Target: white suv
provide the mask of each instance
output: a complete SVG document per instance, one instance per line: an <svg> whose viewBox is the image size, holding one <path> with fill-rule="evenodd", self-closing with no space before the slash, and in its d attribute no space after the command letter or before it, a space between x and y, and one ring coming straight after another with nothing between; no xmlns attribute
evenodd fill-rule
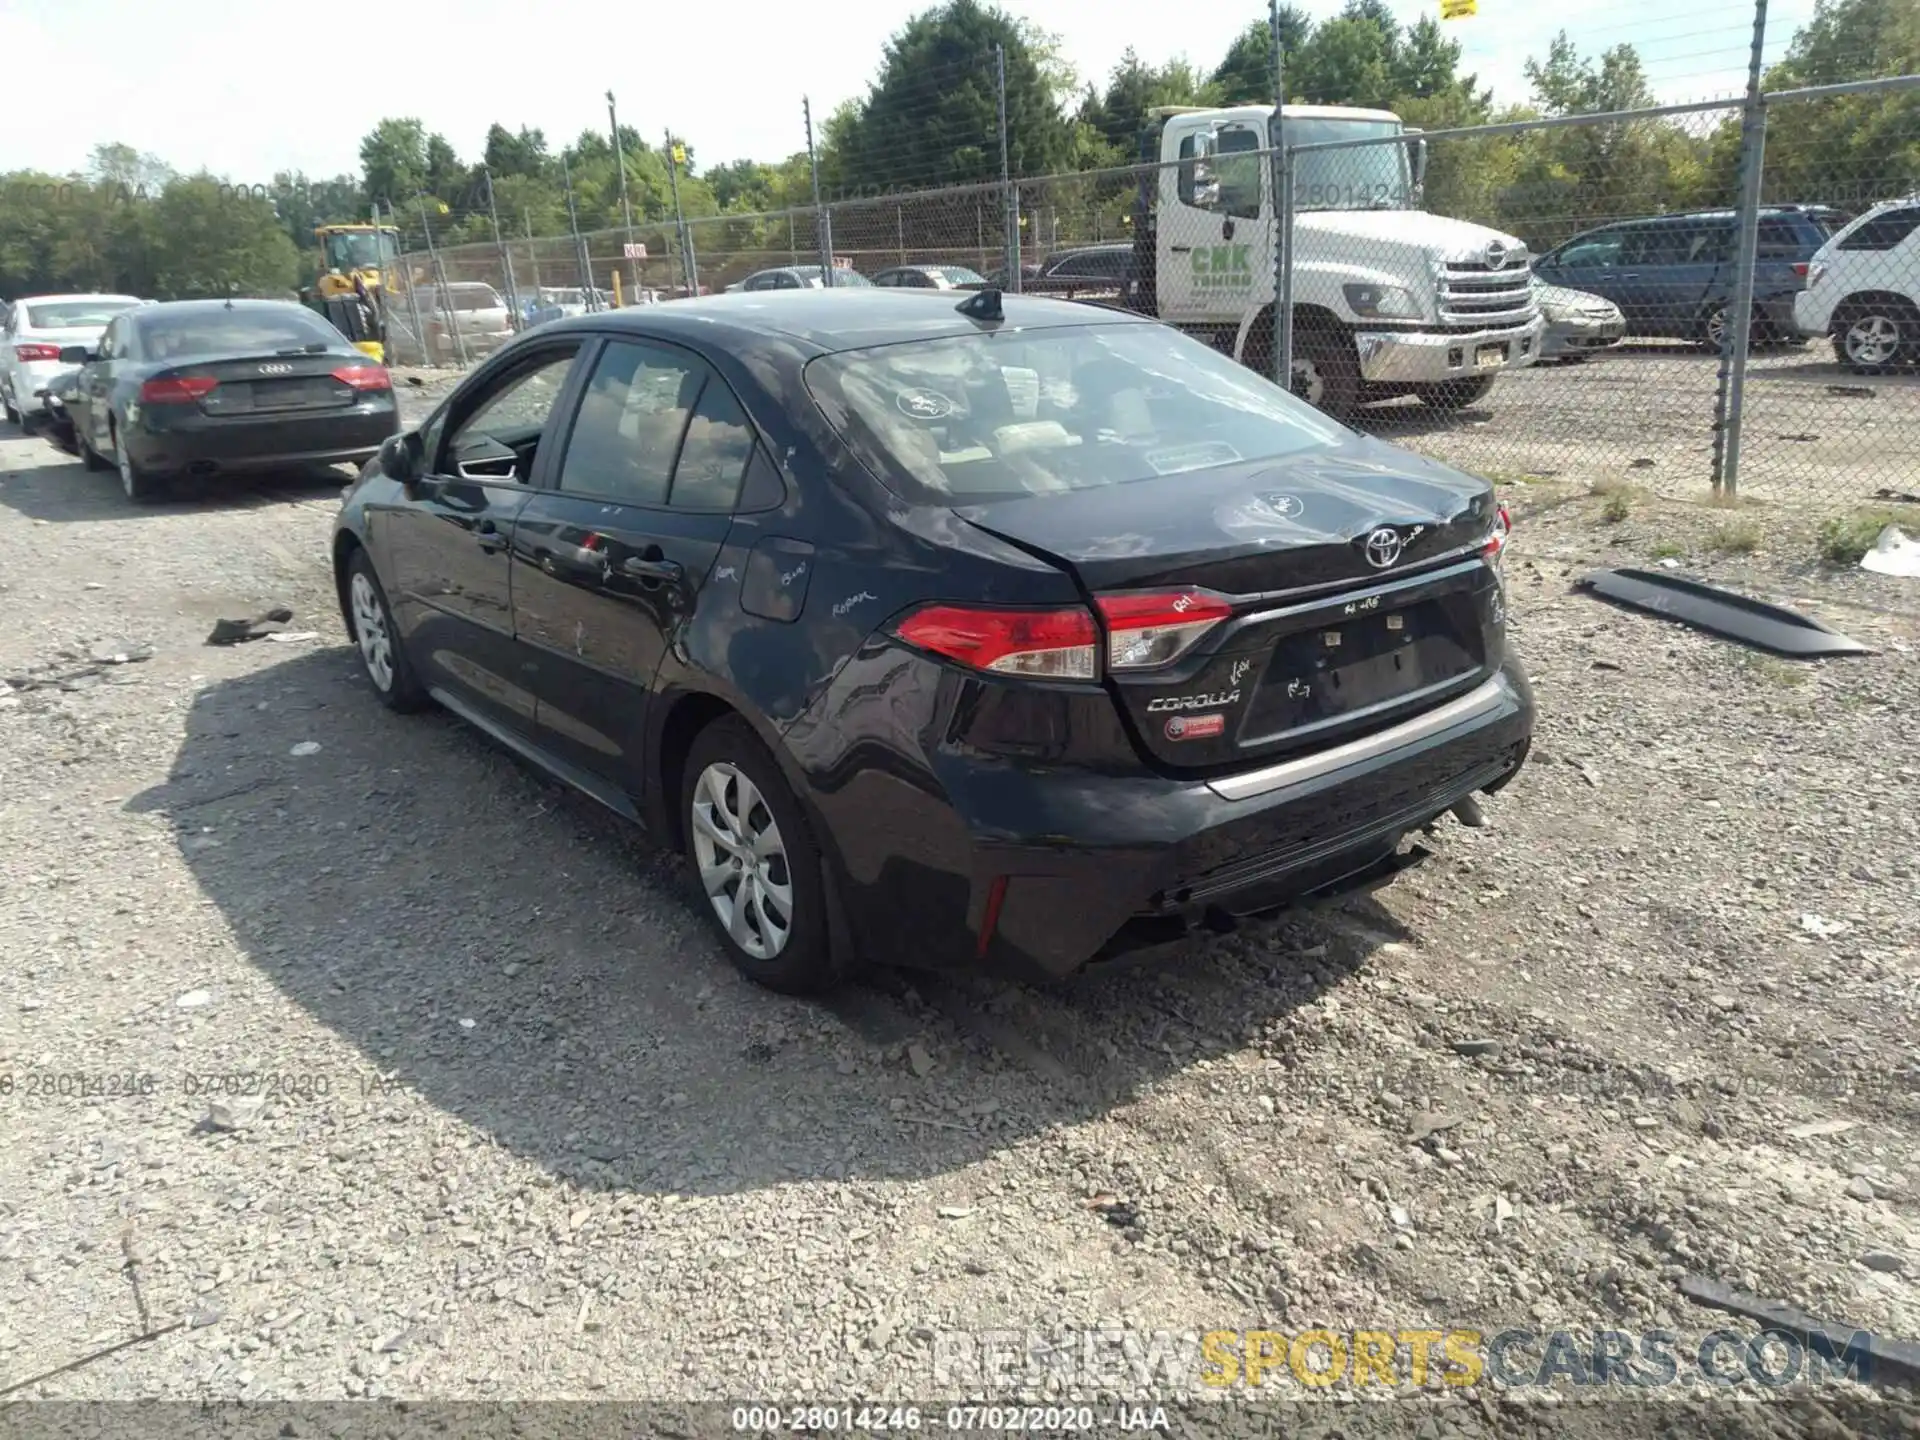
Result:
<svg viewBox="0 0 1920 1440"><path fill-rule="evenodd" d="M7 322L0 359L0 405L9 421L19 423L24 415L43 410L47 384L54 376L72 367L59 363L60 349L71 346L95 346L114 315L143 303L136 296L91 294L24 297L13 302Z"/></svg>
<svg viewBox="0 0 1920 1440"><path fill-rule="evenodd" d="M1794 299L1795 328L1808 337L1831 335L1837 359L1854 373L1870 374L1920 362L1920 195L1878 205L1835 234L1811 259L1805 288Z"/></svg>

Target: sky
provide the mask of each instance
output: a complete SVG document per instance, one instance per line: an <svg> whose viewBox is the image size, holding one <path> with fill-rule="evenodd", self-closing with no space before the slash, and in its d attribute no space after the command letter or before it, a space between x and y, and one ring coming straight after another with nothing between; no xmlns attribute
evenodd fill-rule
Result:
<svg viewBox="0 0 1920 1440"><path fill-rule="evenodd" d="M358 171L359 138L382 116L411 115L448 137L464 160L477 158L489 123L540 128L557 144L607 121L604 92L614 90L621 120L652 139L671 125L705 166L739 158L778 160L804 147L801 99L809 96L817 119L864 90L877 71L886 39L929 0L836 0L836 4L748 5L725 17L698 4L644 7L598 0L409 0L364 12L243 0L196 0L190 24L174 8L108 0L0 0L0 33L10 54L66 103L7 129L0 170L82 171L95 143L126 142L189 174L203 168L236 184L267 184L279 170L303 171L311 180ZM1738 94L1744 85L1753 11L1739 0L1619 0L1576 6L1545 0L1479 0L1478 15L1446 24L1465 49L1463 65L1506 102L1527 99L1524 65L1563 27L1585 54L1633 43L1664 102ZM1002 7L1053 33L1083 80L1104 78L1129 45L1153 64L1180 54L1210 70L1240 30L1265 14L1263 0L1192 5L1153 0L1001 0ZM1812 14L1813 0L1770 0L1768 62ZM1404 22L1438 11L1439 0L1391 0ZM314 38L335 32L342 43L325 60L312 53ZM1308 0L1316 17L1337 13L1343 0Z"/></svg>

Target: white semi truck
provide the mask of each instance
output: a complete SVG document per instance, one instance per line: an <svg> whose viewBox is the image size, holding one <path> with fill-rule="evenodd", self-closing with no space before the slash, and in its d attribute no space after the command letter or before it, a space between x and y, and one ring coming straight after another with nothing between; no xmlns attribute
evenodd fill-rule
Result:
<svg viewBox="0 0 1920 1440"><path fill-rule="evenodd" d="M1329 413L1344 416L1363 403L1411 394L1435 408L1456 409L1483 400L1502 371L1535 363L1545 326L1534 297L1530 261L1524 242L1488 228L1420 210L1426 143L1390 111L1288 104L1277 127L1274 106L1250 105L1228 108L1172 107L1155 110L1141 158L1158 164L1143 180L1135 207L1133 280L1125 302L1196 335L1253 367L1271 371L1275 349L1274 188L1270 153L1279 132L1289 147L1375 137L1382 143L1296 154L1293 159L1292 344L1294 391Z"/></svg>

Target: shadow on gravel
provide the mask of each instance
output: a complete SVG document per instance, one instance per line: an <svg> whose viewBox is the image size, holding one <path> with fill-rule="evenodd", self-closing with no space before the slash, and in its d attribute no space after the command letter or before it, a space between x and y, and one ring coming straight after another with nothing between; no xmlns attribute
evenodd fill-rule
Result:
<svg viewBox="0 0 1920 1440"><path fill-rule="evenodd" d="M385 1087L403 1088L554 1174L594 1188L727 1194L811 1178L913 1178L956 1171L1031 1135L1103 1112L1171 1074L1243 1046L1251 1033L1345 980L1360 955L1402 932L1368 899L1340 912L1351 945L1313 945L1296 961L1241 942L1231 958L1202 946L1167 969L1133 968L1048 991L971 976L935 980L888 971L821 1006L768 994L739 979L682 892L680 864L632 827L528 768L447 714L397 717L378 705L344 645L270 665L199 693L167 780L127 802L129 811L167 815L186 864L255 967L360 1055L359 1073L327 1076L333 1107L381 1109ZM920 1056L897 1048L918 1038L940 1058L929 1076ZM273 1064L300 1069L296 1040Z"/></svg>
<svg viewBox="0 0 1920 1440"><path fill-rule="evenodd" d="M49 451L56 459L14 471L0 492L0 504L31 520L64 523L153 518L224 511L251 504L294 503L336 497L352 477L344 468L277 471L231 478L213 478L182 483L171 496L152 504L133 505L125 496L116 472L87 470L81 462L48 443Z"/></svg>

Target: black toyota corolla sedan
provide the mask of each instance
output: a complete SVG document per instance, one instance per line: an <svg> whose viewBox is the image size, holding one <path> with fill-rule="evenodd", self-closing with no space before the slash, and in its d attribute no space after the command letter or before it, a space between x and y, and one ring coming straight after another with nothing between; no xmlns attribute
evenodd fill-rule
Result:
<svg viewBox="0 0 1920 1440"><path fill-rule="evenodd" d="M332 543L340 604L373 687L397 711L439 703L682 851L691 892L746 975L788 992L830 987L863 959L912 966L983 966L1047 977L1393 874L1408 833L1512 779L1529 749L1534 701L1505 639L1504 514L1486 482L1349 431L1208 347L1141 317L1038 298L875 291L738 294L566 319L521 336L465 379L420 429L390 441L346 494Z"/></svg>
<svg viewBox="0 0 1920 1440"><path fill-rule="evenodd" d="M82 367L67 404L78 449L89 468L117 467L128 498L141 503L160 497L174 478L365 461L400 428L390 375L317 313L290 301L171 301L123 311L108 325L97 348L63 350L61 360Z"/></svg>

